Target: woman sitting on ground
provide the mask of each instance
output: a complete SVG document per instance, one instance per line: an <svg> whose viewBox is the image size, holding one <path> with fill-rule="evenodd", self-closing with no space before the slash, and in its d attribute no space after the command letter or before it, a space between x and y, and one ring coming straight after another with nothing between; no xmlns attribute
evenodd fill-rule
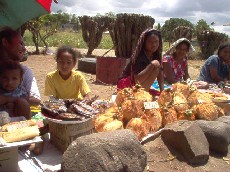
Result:
<svg viewBox="0 0 230 172"><path fill-rule="evenodd" d="M128 87L131 87L132 85L139 84L147 91L148 91L155 80L157 78L160 88L161 92L163 89L163 73L161 65L162 49L162 40L161 33L158 31L154 29L148 29L143 32L142 33L138 41L136 48L131 57L131 61L130 62L126 67L122 74L122 77L118 80L118 84L117 86L118 90L121 89Z"/></svg>
<svg viewBox="0 0 230 172"><path fill-rule="evenodd" d="M171 48L167 51L163 58L163 65L164 77L167 83L170 84L177 83L175 82L186 80L189 78L188 67L187 59L188 61L187 55L189 52L190 51L194 51L194 49L189 40L185 38L180 38L172 44Z"/></svg>
<svg viewBox="0 0 230 172"><path fill-rule="evenodd" d="M199 81L204 81L210 83L215 83L217 84L222 81L230 80L230 69L229 71L230 63L230 43L228 42L221 44L218 49L217 55L213 55L208 58L205 62L200 71L200 74L198 78Z"/></svg>

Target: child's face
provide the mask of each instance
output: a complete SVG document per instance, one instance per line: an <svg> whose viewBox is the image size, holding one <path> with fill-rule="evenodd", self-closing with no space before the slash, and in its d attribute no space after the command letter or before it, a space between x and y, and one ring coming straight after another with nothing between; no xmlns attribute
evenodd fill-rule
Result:
<svg viewBox="0 0 230 172"><path fill-rule="evenodd" d="M156 52L159 47L159 37L156 35L152 34L150 35L146 38L145 47L145 51L151 53L152 53Z"/></svg>
<svg viewBox="0 0 230 172"><path fill-rule="evenodd" d="M14 69L16 70L6 70L1 76L0 74L0 79L1 87L5 90L11 92L9 91L14 91L18 86L21 82L22 78L21 79L21 74L19 69Z"/></svg>
<svg viewBox="0 0 230 172"><path fill-rule="evenodd" d="M186 56L189 51L189 50L188 46L184 43L179 44L176 48L176 54L178 58L182 58L182 59Z"/></svg>
<svg viewBox="0 0 230 172"><path fill-rule="evenodd" d="M71 54L68 52L65 52L61 53L57 60L57 68L62 76L66 76L70 75L73 68L75 67L76 63L73 58L72 54Z"/></svg>

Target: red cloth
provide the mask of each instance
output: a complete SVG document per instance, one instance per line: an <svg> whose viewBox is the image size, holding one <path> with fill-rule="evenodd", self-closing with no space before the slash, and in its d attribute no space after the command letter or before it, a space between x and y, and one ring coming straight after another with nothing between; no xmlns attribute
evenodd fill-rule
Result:
<svg viewBox="0 0 230 172"><path fill-rule="evenodd" d="M149 92L152 96L158 96L162 93L159 91L154 89L150 89Z"/></svg>
<svg viewBox="0 0 230 172"><path fill-rule="evenodd" d="M131 88L133 85L131 79L131 77L129 76L127 77L122 78L118 81L117 86L117 90L120 90L126 88Z"/></svg>
<svg viewBox="0 0 230 172"><path fill-rule="evenodd" d="M134 85L136 84L132 84L131 77L129 76L130 77L126 77L119 80L117 84L117 89L118 91L125 88L130 88ZM155 89L150 89L149 92L152 96L158 96L160 95L160 91L154 90Z"/></svg>
<svg viewBox="0 0 230 172"><path fill-rule="evenodd" d="M53 0L37 0L38 4L39 2L50 14L50 9L52 1Z"/></svg>

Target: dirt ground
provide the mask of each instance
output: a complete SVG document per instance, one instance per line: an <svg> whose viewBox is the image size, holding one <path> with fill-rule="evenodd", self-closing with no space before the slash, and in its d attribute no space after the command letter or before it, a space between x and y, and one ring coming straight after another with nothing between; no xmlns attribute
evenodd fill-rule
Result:
<svg viewBox="0 0 230 172"><path fill-rule="evenodd" d="M147 143L144 147L148 152L148 164L145 171L151 172L156 171L229 171L229 161L230 156L228 154L227 159L228 161L224 160L223 157L210 157L208 163L204 166L193 167L184 162L179 160L175 158L168 159L169 157L169 153L168 149L163 146L163 145L155 141ZM27 61L23 62L26 65L31 68L37 80L38 85L42 100L43 102L49 98L44 95L44 87L45 77L48 72L55 70L56 66L56 63L54 59L54 55L30 55ZM83 73L85 76L90 88L93 95L99 95L99 99L110 99L112 94L116 91L116 85L104 85L100 83L96 82L96 75L91 74ZM200 68L203 62L204 61L195 60L197 61L189 61L189 72L192 79L196 79L199 73ZM99 55L103 54L106 50L94 50L95 55L99 54ZM84 54L87 50L80 50Z"/></svg>

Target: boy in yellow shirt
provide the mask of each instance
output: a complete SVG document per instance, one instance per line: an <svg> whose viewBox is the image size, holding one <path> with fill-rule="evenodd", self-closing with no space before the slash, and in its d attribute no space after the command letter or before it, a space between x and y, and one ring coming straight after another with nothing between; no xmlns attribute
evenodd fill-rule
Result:
<svg viewBox="0 0 230 172"><path fill-rule="evenodd" d="M89 87L83 75L78 71L72 70L75 66L77 61L77 57L76 53L71 47L67 46L61 46L57 51L56 59L57 65L57 70L49 73L47 74L45 82L45 95L48 96L53 96L60 99L76 99L81 100L90 98L87 95L91 92L90 91Z"/></svg>

